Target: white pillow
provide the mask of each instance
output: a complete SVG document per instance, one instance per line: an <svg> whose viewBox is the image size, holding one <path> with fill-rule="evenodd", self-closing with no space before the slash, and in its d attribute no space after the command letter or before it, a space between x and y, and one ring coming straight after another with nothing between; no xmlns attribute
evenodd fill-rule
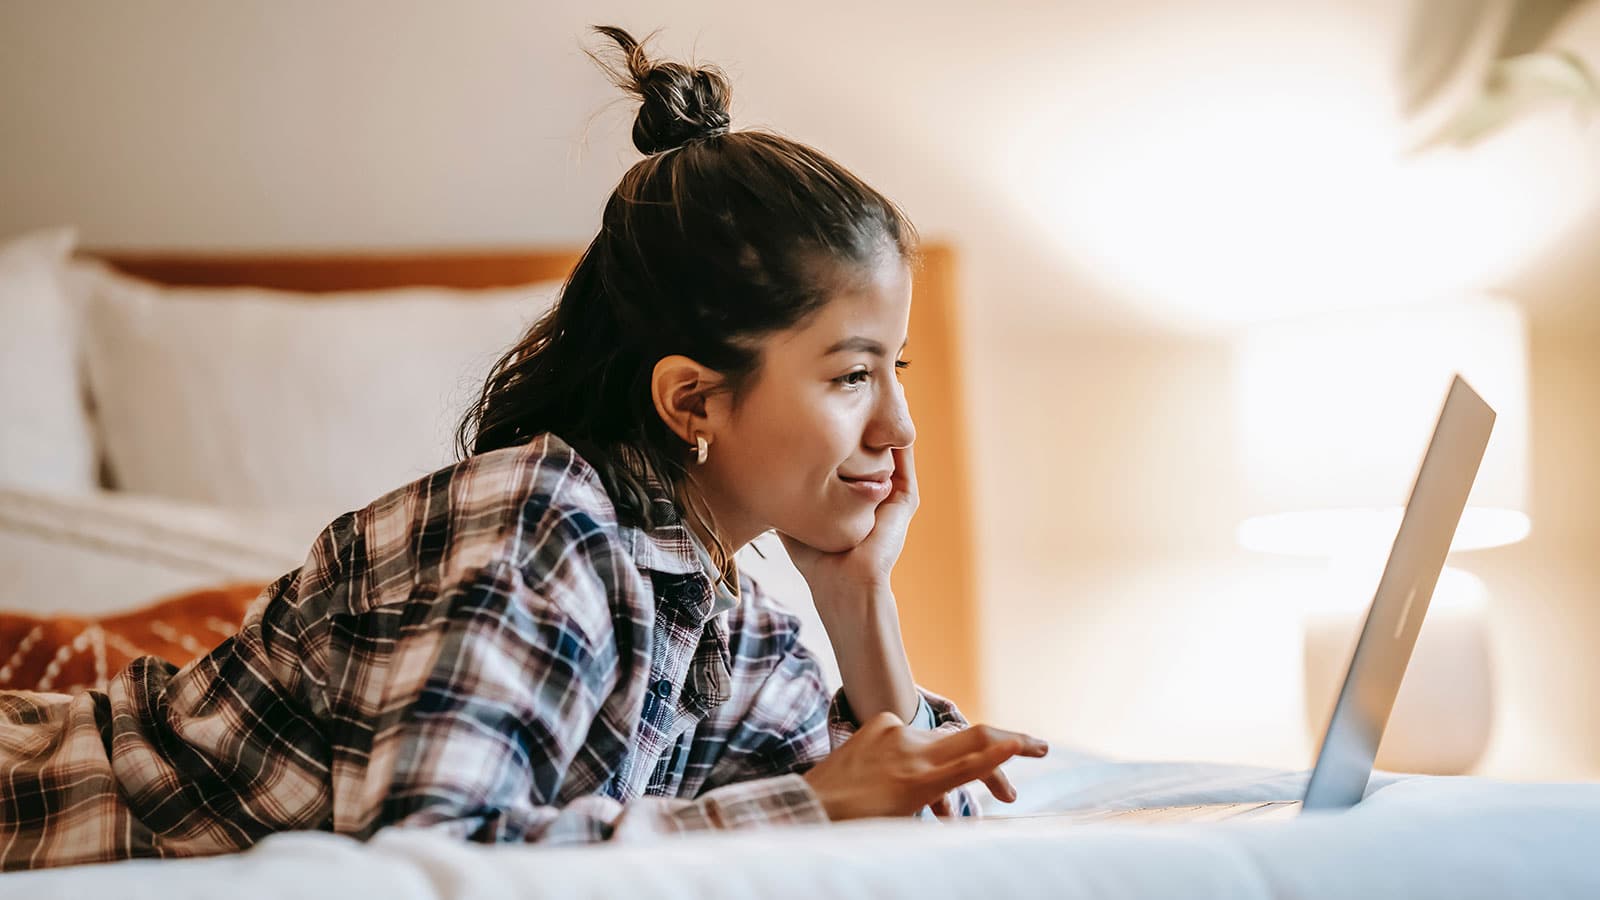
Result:
<svg viewBox="0 0 1600 900"><path fill-rule="evenodd" d="M78 364L75 312L61 274L77 238L72 228L57 228L33 232L0 244L0 483L46 490L85 493L96 488L96 462L93 438L84 407Z"/></svg>
<svg viewBox="0 0 1600 900"><path fill-rule="evenodd" d="M116 488L229 507L292 509L331 518L452 461L455 425L496 361L553 302L559 283L477 291L431 288L308 294L253 288L173 288L128 277L102 265L79 265L73 273L85 294L85 356L100 435Z"/></svg>

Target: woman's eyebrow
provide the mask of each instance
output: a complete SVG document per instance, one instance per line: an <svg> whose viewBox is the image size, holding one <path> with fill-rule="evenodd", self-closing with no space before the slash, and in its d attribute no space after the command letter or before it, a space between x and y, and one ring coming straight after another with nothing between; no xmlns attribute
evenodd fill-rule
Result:
<svg viewBox="0 0 1600 900"><path fill-rule="evenodd" d="M851 351L860 351L881 357L885 355L885 350L882 344L869 338L858 336L844 339L829 347L824 355L831 355L842 352ZM906 344L903 343L900 351L904 351Z"/></svg>

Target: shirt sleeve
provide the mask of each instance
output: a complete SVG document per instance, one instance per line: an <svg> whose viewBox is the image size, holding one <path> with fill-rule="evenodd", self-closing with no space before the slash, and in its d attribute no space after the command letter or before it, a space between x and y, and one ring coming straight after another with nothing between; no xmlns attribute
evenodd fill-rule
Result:
<svg viewBox="0 0 1600 900"><path fill-rule="evenodd" d="M799 639L798 620L785 612L787 627L765 634L757 645L739 645L734 652L747 656L777 659L773 668L738 721L731 725L723 753L706 784L711 788L730 784L808 770L855 733L859 725L842 690L830 693L819 665ZM968 726L966 720L951 701L919 688L919 707L909 726L935 731L958 731ZM976 816L978 806L965 788L953 792L961 816ZM769 602L753 582L745 582L743 602L758 607ZM747 634L742 640L755 640Z"/></svg>
<svg viewBox="0 0 1600 900"><path fill-rule="evenodd" d="M953 702L919 687L919 703L917 711L908 725L924 730L947 732L959 731L969 726L968 722ZM832 746L837 747L854 734L860 724L841 689L834 694L829 713L829 730Z"/></svg>
<svg viewBox="0 0 1600 900"><path fill-rule="evenodd" d="M369 796L377 826L425 827L484 842L576 843L646 838L667 833L828 821L826 812L800 775L782 772L708 792L692 800L651 796L620 803L601 791L610 772L601 760L626 755L645 682L637 667L648 666L648 623L631 623L628 616L613 617L597 574L579 565L542 590L533 590L514 566L502 563L475 571L449 587L428 606L438 618L413 626L435 629L434 651L410 651L431 661L424 679L387 734L375 738L364 782L380 787L381 796Z"/></svg>

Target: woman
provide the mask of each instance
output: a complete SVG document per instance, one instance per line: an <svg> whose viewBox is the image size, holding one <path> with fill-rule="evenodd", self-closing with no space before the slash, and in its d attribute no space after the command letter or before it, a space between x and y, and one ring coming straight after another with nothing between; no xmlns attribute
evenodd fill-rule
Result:
<svg viewBox="0 0 1600 900"><path fill-rule="evenodd" d="M981 779L1004 801L1015 795L998 766L1013 755L1044 755L1043 741L966 723L950 703L913 685L888 580L916 502L912 426L894 370L907 332L915 235L894 205L820 153L775 135L728 131L728 86L719 71L651 63L627 32L598 28L623 51L617 82L642 100L632 139L646 157L623 177L555 309L498 363L460 432L464 460L335 520L318 538L302 567L281 577L253 604L239 633L183 670L151 657L135 661L101 695L0 694L0 867L11 869L146 856L188 856L241 849L278 830L323 829L364 838L387 825L430 827L476 841L598 841L660 832L971 810L959 786ZM790 617L735 571L733 552L766 530L776 529L809 584L840 664L844 688L831 701Z"/></svg>

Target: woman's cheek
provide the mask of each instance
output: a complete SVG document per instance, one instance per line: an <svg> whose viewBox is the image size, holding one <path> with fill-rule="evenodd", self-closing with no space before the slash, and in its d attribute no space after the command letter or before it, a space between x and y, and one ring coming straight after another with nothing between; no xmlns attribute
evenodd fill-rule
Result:
<svg viewBox="0 0 1600 900"><path fill-rule="evenodd" d="M832 459L832 465L836 467L850 456L861 441L870 409L869 405L858 398L849 398L857 402L840 402L833 405L827 416L818 423L818 433L826 445L826 452Z"/></svg>

